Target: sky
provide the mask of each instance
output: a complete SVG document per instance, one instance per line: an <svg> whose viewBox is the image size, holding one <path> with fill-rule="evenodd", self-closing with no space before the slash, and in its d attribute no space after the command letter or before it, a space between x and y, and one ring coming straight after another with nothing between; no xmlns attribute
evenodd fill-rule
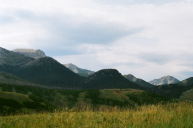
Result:
<svg viewBox="0 0 193 128"><path fill-rule="evenodd" d="M127 74L132 74L147 81L164 76L170 75L182 80L193 76L193 0L107 0L24 0L0 0L0 46L9 50L19 48L42 49L47 55L52 57L63 64L72 63L82 68L96 71L103 69L115 68L124 75Z"/></svg>

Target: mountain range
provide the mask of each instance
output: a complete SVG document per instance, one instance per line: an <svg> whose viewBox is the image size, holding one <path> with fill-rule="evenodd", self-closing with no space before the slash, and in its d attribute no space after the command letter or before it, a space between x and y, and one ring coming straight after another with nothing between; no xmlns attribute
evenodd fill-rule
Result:
<svg viewBox="0 0 193 128"><path fill-rule="evenodd" d="M123 77L117 70L110 69L106 70L102 70L95 73L91 75L87 78L81 76L73 72L52 58L50 57L43 57L36 59L26 56L20 53L15 52L0 48L0 55L1 60L0 67L0 71L10 73L20 78L33 83L38 84L45 85L51 87L58 87L72 89L79 89L83 88L88 89L88 88L92 89L96 89L121 88L141 88L141 87Z"/></svg>
<svg viewBox="0 0 193 128"><path fill-rule="evenodd" d="M128 79L128 80L137 84L141 86L147 87L149 88L154 87L151 85L159 85L174 84L179 82L180 81L175 78L171 76L165 76L159 79L156 79L149 82L149 83L141 79L135 77L131 74L127 75L124 75L124 77ZM30 58L38 59L43 57L47 57L46 56L44 52L40 50L28 49L14 49L13 52L16 52L21 54L27 57L32 57ZM90 76L90 75L94 74L94 71L91 71L86 69L82 69L77 66L73 64L69 63L70 64L64 64L65 68L66 67L75 73L81 76L86 77Z"/></svg>
<svg viewBox="0 0 193 128"><path fill-rule="evenodd" d="M171 88L176 88L178 87L185 91L190 90L193 83L193 77L187 79L180 82L180 81L175 78L171 76L166 76L159 79L154 80L149 83L130 74L124 76L115 69L105 69L95 72L88 70L80 68L72 64L66 64L65 66L54 59L43 54L37 58L32 57L28 54L24 54L7 50L3 48L0 48L0 72L8 73L9 75L3 74L6 76L13 75L12 78L17 79L18 83L22 81L29 81L30 84L44 85L44 86L61 88L70 89L97 89L128 88L147 90L149 89L161 94L169 89L171 90L168 92L172 92ZM167 85L170 84L174 84L165 87L161 86L156 89L154 85ZM23 50L27 52L30 51L36 51L34 50ZM4 81L8 81L5 78L1 77ZM189 85L190 87L184 87ZM86 76L87 77L82 77L82 76ZM81 76L81 74L85 74L83 75ZM160 92L161 89L161 93Z"/></svg>

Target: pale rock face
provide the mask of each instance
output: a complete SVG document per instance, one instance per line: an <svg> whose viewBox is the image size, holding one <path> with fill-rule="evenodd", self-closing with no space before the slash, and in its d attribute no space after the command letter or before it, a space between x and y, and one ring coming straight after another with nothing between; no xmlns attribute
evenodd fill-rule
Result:
<svg viewBox="0 0 193 128"><path fill-rule="evenodd" d="M26 56L29 57L36 59L43 58L41 57L46 57L45 53L44 52L40 50L28 49L14 49L13 52L16 52Z"/></svg>
<svg viewBox="0 0 193 128"><path fill-rule="evenodd" d="M163 77L159 78L161 79L155 79L151 81L149 81L150 84L157 85L164 85L171 84L175 84L181 82L179 80L171 76L165 76Z"/></svg>
<svg viewBox="0 0 193 128"><path fill-rule="evenodd" d="M82 69L78 67L73 64L69 63L70 64L64 64L64 66L65 66L69 69L75 73L80 75L87 76L91 75L95 72L89 70L83 69Z"/></svg>
<svg viewBox="0 0 193 128"><path fill-rule="evenodd" d="M127 75L124 77L126 78L130 81L133 82L137 81L137 78L131 74Z"/></svg>

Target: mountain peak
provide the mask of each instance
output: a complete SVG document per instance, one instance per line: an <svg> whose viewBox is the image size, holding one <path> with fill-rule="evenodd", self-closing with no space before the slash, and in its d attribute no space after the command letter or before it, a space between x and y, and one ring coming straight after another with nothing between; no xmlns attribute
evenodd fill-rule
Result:
<svg viewBox="0 0 193 128"><path fill-rule="evenodd" d="M41 50L37 49L39 50L31 49L14 49L13 52L16 52L28 57L30 57L36 59L44 57L46 57L45 53Z"/></svg>
<svg viewBox="0 0 193 128"><path fill-rule="evenodd" d="M115 69L104 69L100 70L87 78L84 82L84 86L87 88L96 89L101 89L118 88L136 88L134 89L139 88L137 89L141 88L141 87L132 82L131 82L124 77L123 77L121 73L120 73Z"/></svg>
<svg viewBox="0 0 193 128"><path fill-rule="evenodd" d="M168 75L166 76L164 76L158 79L155 79L151 81L149 81L150 84L157 85L162 85L171 84L175 84L181 81L179 81L179 80L172 76Z"/></svg>
<svg viewBox="0 0 193 128"><path fill-rule="evenodd" d="M64 64L65 68L66 67L75 73L79 74L79 75L87 77L95 72L85 69L82 69L75 65L71 63L67 63L69 64Z"/></svg>

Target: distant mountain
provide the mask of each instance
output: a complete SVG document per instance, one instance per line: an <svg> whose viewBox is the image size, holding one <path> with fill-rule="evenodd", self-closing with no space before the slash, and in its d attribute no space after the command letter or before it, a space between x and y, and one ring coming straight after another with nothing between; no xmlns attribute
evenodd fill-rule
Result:
<svg viewBox="0 0 193 128"><path fill-rule="evenodd" d="M91 75L95 72L93 71L91 71L86 69L82 69L73 64L69 63L70 64L64 64L64 66L65 66L69 69L75 73L76 73L82 76L87 77L90 75Z"/></svg>
<svg viewBox="0 0 193 128"><path fill-rule="evenodd" d="M84 88L93 89L104 89L121 88L119 89L123 88L127 88L142 89L142 87L132 82L131 82L121 75L117 70L113 69L105 69L101 70L97 72L85 79L84 84L83 82Z"/></svg>
<svg viewBox="0 0 193 128"><path fill-rule="evenodd" d="M189 78L184 80L179 83L179 85L181 85L188 86L193 85L193 77L191 77Z"/></svg>
<svg viewBox="0 0 193 128"><path fill-rule="evenodd" d="M155 87L155 86L141 79L137 78L131 74L127 75L124 75L124 77L130 81L135 83L143 87L151 88Z"/></svg>
<svg viewBox="0 0 193 128"><path fill-rule="evenodd" d="M14 49L13 52L16 52L28 57L30 57L36 59L44 57L46 57L45 53L44 52L40 50L28 49Z"/></svg>
<svg viewBox="0 0 193 128"><path fill-rule="evenodd" d="M149 81L150 84L155 85L162 85L171 84L175 84L181 82L179 80L171 76L165 76L163 77L159 78L161 79L155 79L151 81Z"/></svg>

